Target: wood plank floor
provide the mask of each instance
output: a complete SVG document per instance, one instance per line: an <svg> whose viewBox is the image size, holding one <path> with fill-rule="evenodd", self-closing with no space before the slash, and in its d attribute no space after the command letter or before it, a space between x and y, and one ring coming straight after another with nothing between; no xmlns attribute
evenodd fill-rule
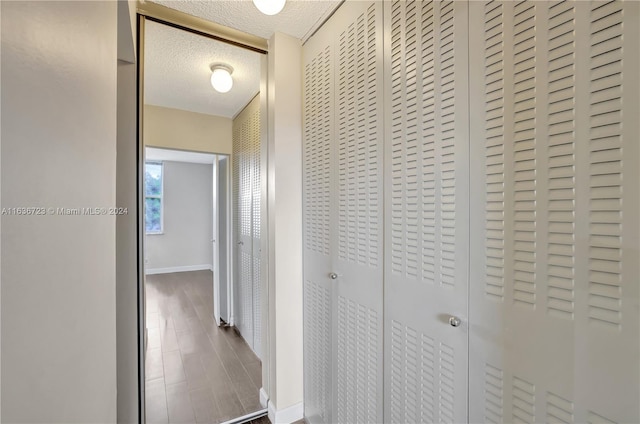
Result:
<svg viewBox="0 0 640 424"><path fill-rule="evenodd" d="M146 313L148 333L148 344L146 354L146 403L147 423L219 423L261 409L259 401L259 389L261 385L261 363L242 338L232 329L220 329L213 320L213 291L211 270L151 275L146 276Z"/></svg>

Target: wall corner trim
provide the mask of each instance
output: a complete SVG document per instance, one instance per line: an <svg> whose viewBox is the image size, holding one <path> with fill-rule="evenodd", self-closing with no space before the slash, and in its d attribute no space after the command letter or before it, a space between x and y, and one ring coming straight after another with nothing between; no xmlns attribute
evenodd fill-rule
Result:
<svg viewBox="0 0 640 424"><path fill-rule="evenodd" d="M269 401L269 397L264 388L265 387L261 387L259 393L260 399L260 403L263 408L267 408L268 406Z"/></svg>
<svg viewBox="0 0 640 424"><path fill-rule="evenodd" d="M272 424L290 424L300 420L304 418L304 410L303 403L301 402L280 410L276 410L275 406L270 400L268 403L268 417Z"/></svg>

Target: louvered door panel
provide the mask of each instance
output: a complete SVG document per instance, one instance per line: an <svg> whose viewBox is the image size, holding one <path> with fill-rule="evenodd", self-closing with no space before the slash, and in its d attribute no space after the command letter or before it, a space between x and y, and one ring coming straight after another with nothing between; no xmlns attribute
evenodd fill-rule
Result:
<svg viewBox="0 0 640 424"><path fill-rule="evenodd" d="M234 293L234 311L235 325L249 345L253 349L253 297L252 248L253 243L252 230L253 223L252 204L252 158L250 134L250 128L245 119L236 119L234 123L233 133L235 138L234 151L234 175L238 180L233 182L237 185L237 195L234 199L236 208L235 213L237 222L236 226L237 230L235 239L236 245L236 264L235 273L236 289Z"/></svg>
<svg viewBox="0 0 640 424"><path fill-rule="evenodd" d="M233 235L232 239L234 255L233 256L233 306L230 317L232 324L241 329L243 325L243 318L242 303L240 300L240 293L244 282L247 276L243 276L242 246L240 243L246 238L243 234L242 226L243 224L243 206L242 197L244 174L243 176L244 168L243 162L244 148L243 134L240 125L236 122L233 123L233 132L232 183L233 187L232 196L233 218Z"/></svg>
<svg viewBox="0 0 640 424"><path fill-rule="evenodd" d="M252 101L251 105L255 105L254 110L252 111L247 123L249 133L251 169L251 214L252 224L251 228L252 244L252 306L252 346L254 353L261 359L261 336L262 334L261 315L261 210L260 206L261 200L261 174L260 165L261 161L260 128L261 122L259 102L259 96Z"/></svg>
<svg viewBox="0 0 640 424"><path fill-rule="evenodd" d="M261 320L262 319L261 312L261 260L260 256L254 255L252 259L252 299L253 339L253 350L258 358L262 358L261 353L261 340L262 334L261 327L262 329Z"/></svg>
<svg viewBox="0 0 640 424"><path fill-rule="evenodd" d="M240 280L239 290L237 291L238 319L237 327L244 339L252 348L253 322L253 304L252 299L253 293L252 258L250 254L240 249L240 256L239 276Z"/></svg>
<svg viewBox="0 0 640 424"><path fill-rule="evenodd" d="M232 133L232 149L233 153L231 161L232 197L232 229L233 269L234 271L232 275L233 279L233 286L238 287L239 276L237 271L239 268L239 251L237 241L239 241L240 227L240 154L241 146L240 141L241 137L235 124ZM235 318L232 314L231 319L235 324Z"/></svg>
<svg viewBox="0 0 640 424"><path fill-rule="evenodd" d="M431 422L465 422L467 418L467 325L456 328L449 325L448 318L455 315L466 322L468 283L468 149L467 36L468 18L466 2L393 1L386 4L386 15L390 29L387 35L386 102L386 195L385 332L385 421L396 423Z"/></svg>
<svg viewBox="0 0 640 424"><path fill-rule="evenodd" d="M383 366L382 362L383 238L383 117L381 88L383 83L382 54L382 4L377 2L346 2L334 16L335 110L335 136L337 189L334 193L336 205L336 255L333 261L334 270L337 274L333 307L335 341L333 348L334 413L332 422L351 423L382 422Z"/></svg>
<svg viewBox="0 0 640 424"><path fill-rule="evenodd" d="M261 194L260 171L260 117L259 98L257 95L233 121L233 133L234 221L234 240L236 249L234 275L235 286L234 295L234 323L247 343L260 358L261 343L261 292L260 288L261 274L261 259L260 244L261 230L260 203Z"/></svg>
<svg viewBox="0 0 640 424"><path fill-rule="evenodd" d="M304 396L305 416L311 424L334 422L332 416L332 392L333 314L332 308L334 293L329 275L332 269L332 253L335 248L335 229L331 225L335 208L335 201L330 195L335 189L334 171L335 164L334 125L334 78L333 33L329 25L319 30L303 49L304 78L303 121L303 164L304 280L303 284L304 310L303 330L304 334Z"/></svg>
<svg viewBox="0 0 640 424"><path fill-rule="evenodd" d="M471 162L471 219L470 388L470 422L637 422L640 418L638 402L640 384L638 359L639 331L638 296L638 142L638 4L634 2L472 2L470 68L479 71L471 74L471 156L479 159Z"/></svg>

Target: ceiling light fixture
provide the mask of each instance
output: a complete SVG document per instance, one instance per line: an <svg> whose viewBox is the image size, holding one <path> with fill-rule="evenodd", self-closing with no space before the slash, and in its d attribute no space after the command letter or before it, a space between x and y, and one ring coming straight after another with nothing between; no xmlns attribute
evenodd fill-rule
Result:
<svg viewBox="0 0 640 424"><path fill-rule="evenodd" d="M280 12L284 8L286 0L253 0L254 5L264 14L269 15L274 15Z"/></svg>
<svg viewBox="0 0 640 424"><path fill-rule="evenodd" d="M211 80L211 84L215 90L221 93L226 93L232 88L233 84L233 78L230 76L233 72L233 68L230 66L222 64L214 64L210 66L212 71Z"/></svg>

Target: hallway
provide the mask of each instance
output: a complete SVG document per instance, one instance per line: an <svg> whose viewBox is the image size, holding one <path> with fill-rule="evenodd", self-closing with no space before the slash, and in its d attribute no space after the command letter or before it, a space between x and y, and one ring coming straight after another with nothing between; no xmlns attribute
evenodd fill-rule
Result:
<svg viewBox="0 0 640 424"><path fill-rule="evenodd" d="M146 311L148 334L148 344L146 354L146 403L147 423L219 423L260 409L259 392L261 385L261 363L241 337L232 329L221 329L214 322L212 309L213 301L212 275L210 270L178 273L150 275L146 276Z"/></svg>

